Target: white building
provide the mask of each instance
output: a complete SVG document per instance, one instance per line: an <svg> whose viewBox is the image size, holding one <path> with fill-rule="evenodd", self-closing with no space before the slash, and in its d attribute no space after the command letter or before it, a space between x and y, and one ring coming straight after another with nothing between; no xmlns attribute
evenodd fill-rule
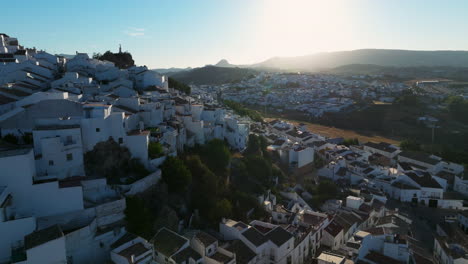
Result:
<svg viewBox="0 0 468 264"><path fill-rule="evenodd" d="M85 175L84 171L83 154L81 135L81 130L79 125L43 125L38 127L33 131L34 151L36 159L37 174L37 178L43 177L46 178L55 177L61 179L73 176L81 176Z"/></svg>
<svg viewBox="0 0 468 264"><path fill-rule="evenodd" d="M111 260L116 264L132 264L136 263L147 264L152 263L153 259L152 245L142 238L132 234L128 233L124 235L119 240L112 244L113 249L110 254Z"/></svg>

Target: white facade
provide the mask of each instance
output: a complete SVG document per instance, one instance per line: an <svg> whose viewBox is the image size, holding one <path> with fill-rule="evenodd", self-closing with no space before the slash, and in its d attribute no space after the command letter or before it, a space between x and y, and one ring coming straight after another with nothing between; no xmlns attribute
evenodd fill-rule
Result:
<svg viewBox="0 0 468 264"><path fill-rule="evenodd" d="M60 179L61 179L73 176L83 176L84 175L83 151L81 137L81 129L76 125L70 126L46 126L37 128L33 131L34 147L34 152L36 156L37 175L46 177L51 176L55 176Z"/></svg>
<svg viewBox="0 0 468 264"><path fill-rule="evenodd" d="M360 206L364 203L364 199L360 197L348 196L346 199L346 207L347 207L358 210Z"/></svg>

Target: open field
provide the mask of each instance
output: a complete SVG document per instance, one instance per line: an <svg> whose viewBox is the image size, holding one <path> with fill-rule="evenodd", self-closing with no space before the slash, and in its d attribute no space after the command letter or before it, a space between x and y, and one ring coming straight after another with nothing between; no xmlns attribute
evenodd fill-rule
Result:
<svg viewBox="0 0 468 264"><path fill-rule="evenodd" d="M290 122L296 125L300 123L306 124L309 130L313 133L319 134L327 137L334 138L338 137L349 138L357 138L361 142L385 142L398 145L401 142L398 138L382 136L372 131L357 131L352 129L340 128L320 124L313 122L306 116L301 113L294 111L285 111L280 113L271 111L271 110L265 113L261 107L249 105L243 105L250 109L259 111L264 116L266 120L279 119L285 120Z"/></svg>
<svg viewBox="0 0 468 264"><path fill-rule="evenodd" d="M286 120L296 125L300 123L306 124L308 129L313 133L319 134L327 137L334 138L338 137L349 138L357 138L361 142L370 142L368 141L377 142L385 142L398 145L399 141L395 139L392 139L385 137L377 135L367 134L366 135L352 130L343 129L316 124L308 122L293 120L287 118L279 117L283 120ZM271 120L275 118L266 118L266 120Z"/></svg>

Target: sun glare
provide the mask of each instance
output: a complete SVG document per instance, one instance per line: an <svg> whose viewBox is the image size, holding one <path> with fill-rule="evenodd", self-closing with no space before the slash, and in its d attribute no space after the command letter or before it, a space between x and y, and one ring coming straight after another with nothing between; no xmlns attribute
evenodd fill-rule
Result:
<svg viewBox="0 0 468 264"><path fill-rule="evenodd" d="M342 45L342 41L352 34L352 23L347 21L346 8L346 2L342 1L295 0L290 1L272 0L264 0L261 8L261 12L258 17L256 41L264 48L261 52L267 54L276 54L279 56L291 56L307 54L316 52L336 50Z"/></svg>

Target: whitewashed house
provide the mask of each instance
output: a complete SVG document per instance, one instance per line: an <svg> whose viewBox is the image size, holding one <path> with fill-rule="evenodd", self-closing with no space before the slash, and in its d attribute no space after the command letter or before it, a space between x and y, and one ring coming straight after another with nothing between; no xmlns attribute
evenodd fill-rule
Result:
<svg viewBox="0 0 468 264"><path fill-rule="evenodd" d="M306 251L308 255L310 251L305 245L305 244L309 245L309 239L304 239L301 243L295 244L295 235L276 225L255 220L249 225L231 220L223 220L220 224L220 231L223 235L225 240L232 240L239 239L253 251L257 255L257 259L256 263L301 263L304 259L304 251ZM306 232L304 235L309 235Z"/></svg>
<svg viewBox="0 0 468 264"><path fill-rule="evenodd" d="M377 143L372 142L368 142L363 145L364 150L373 153L378 153L390 159L392 159L398 155L401 151L398 147L388 143L383 142Z"/></svg>
<svg viewBox="0 0 468 264"><path fill-rule="evenodd" d="M293 164L297 166L297 168L300 168L310 164L314 161L314 149L310 147L306 147L295 144L289 151L289 164L291 165Z"/></svg>
<svg viewBox="0 0 468 264"><path fill-rule="evenodd" d="M47 125L38 125L33 132L34 151L36 159L37 174L37 178L45 177L44 178L56 177L61 179L73 176L81 176L85 175L84 171L83 150L81 136L81 130L79 124L61 125L47 124Z"/></svg>
<svg viewBox="0 0 468 264"><path fill-rule="evenodd" d="M116 264L132 264L136 263L147 264L152 263L153 259L152 245L144 239L132 234L128 233L123 236L119 240L112 244L113 249L110 254L111 260Z"/></svg>

